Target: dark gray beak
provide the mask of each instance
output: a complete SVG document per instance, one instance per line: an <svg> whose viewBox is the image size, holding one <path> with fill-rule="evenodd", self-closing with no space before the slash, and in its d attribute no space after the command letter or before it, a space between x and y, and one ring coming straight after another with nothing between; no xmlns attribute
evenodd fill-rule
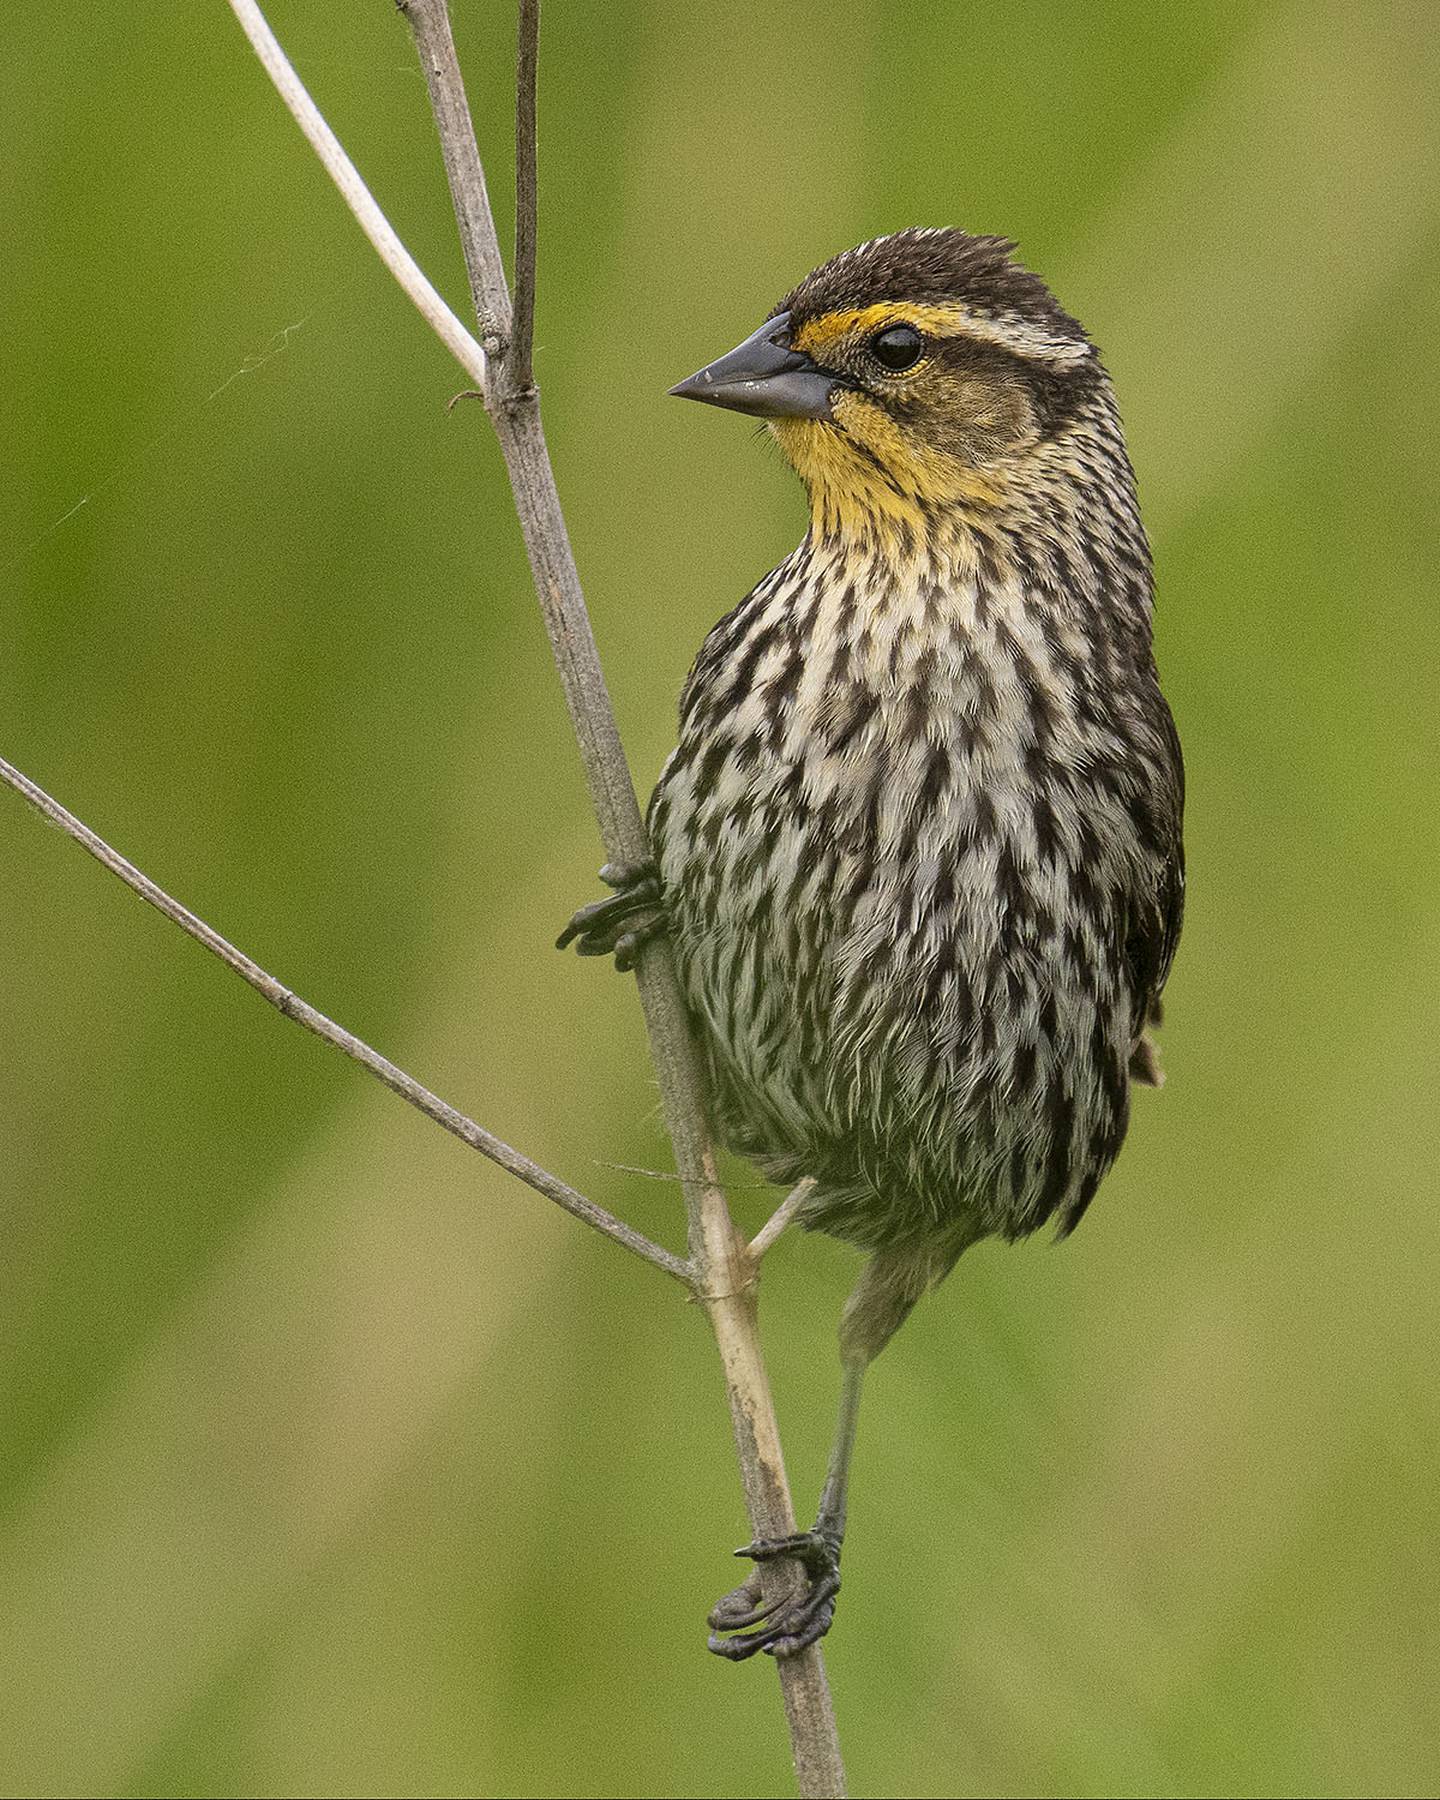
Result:
<svg viewBox="0 0 1440 1800"><path fill-rule="evenodd" d="M843 384L837 376L818 367L806 355L789 348L789 313L774 317L736 348L669 390L671 394L759 416L829 419L832 394Z"/></svg>

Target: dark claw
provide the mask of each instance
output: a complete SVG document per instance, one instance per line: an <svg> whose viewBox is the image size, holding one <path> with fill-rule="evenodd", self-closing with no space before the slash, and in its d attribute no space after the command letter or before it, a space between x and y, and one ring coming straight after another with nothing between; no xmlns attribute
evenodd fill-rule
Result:
<svg viewBox="0 0 1440 1800"><path fill-rule="evenodd" d="M665 926L659 875L652 863L636 865L605 865L600 872L601 879L617 890L611 897L587 905L576 911L557 940L557 948L563 949L574 941L579 954L586 956L615 956L617 970L632 969L644 944Z"/></svg>
<svg viewBox="0 0 1440 1800"><path fill-rule="evenodd" d="M750 1576L745 1583L721 1598L708 1615L707 1622L714 1631L737 1631L754 1625L774 1611L777 1601L766 1605L762 1600L758 1570Z"/></svg>
<svg viewBox="0 0 1440 1800"><path fill-rule="evenodd" d="M831 1627L840 1586L840 1539L819 1529L779 1539L758 1541L736 1552L761 1564L786 1557L799 1563L807 1579L795 1592L762 1605L758 1572L718 1602L707 1620L712 1628L707 1647L714 1653L739 1662L762 1650L774 1656L794 1655L819 1640ZM746 1629L759 1624L760 1630Z"/></svg>
<svg viewBox="0 0 1440 1800"><path fill-rule="evenodd" d="M599 879L606 885L619 892L635 886L644 880L656 880L657 872L653 862L645 861L637 864L617 863L608 863L602 866L598 872Z"/></svg>
<svg viewBox="0 0 1440 1800"><path fill-rule="evenodd" d="M643 947L663 930L664 922L663 913L658 910L652 918L629 928L617 940L614 949L616 970L625 973L633 968Z"/></svg>

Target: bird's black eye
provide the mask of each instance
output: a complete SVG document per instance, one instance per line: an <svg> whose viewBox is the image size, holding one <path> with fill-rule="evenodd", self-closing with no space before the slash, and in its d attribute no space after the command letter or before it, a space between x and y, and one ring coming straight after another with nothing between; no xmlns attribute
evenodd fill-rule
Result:
<svg viewBox="0 0 1440 1800"><path fill-rule="evenodd" d="M924 346L924 341L919 331L907 324L898 324L882 330L870 340L869 347L872 354L885 370L892 372L901 372L910 368L919 360Z"/></svg>

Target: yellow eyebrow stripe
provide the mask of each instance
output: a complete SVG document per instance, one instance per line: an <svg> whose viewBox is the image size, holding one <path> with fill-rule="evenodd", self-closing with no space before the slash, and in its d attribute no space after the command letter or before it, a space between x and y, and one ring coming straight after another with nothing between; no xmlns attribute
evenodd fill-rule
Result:
<svg viewBox="0 0 1440 1800"><path fill-rule="evenodd" d="M863 308L828 313L804 323L794 340L795 348L808 354L815 354L850 336L866 336L890 323L906 323L931 336L940 337L961 335L971 328L975 319L969 309L962 305L908 305L903 302L883 302Z"/></svg>
<svg viewBox="0 0 1440 1800"><path fill-rule="evenodd" d="M845 342L859 340L890 324L909 324L932 338L969 337L1017 355L1063 368L1084 362L1095 353L1086 340L1048 330L1044 324L1007 314L995 315L975 312L964 303L919 304L891 301L856 309L833 311L802 324L794 339L795 348L823 362L826 355Z"/></svg>

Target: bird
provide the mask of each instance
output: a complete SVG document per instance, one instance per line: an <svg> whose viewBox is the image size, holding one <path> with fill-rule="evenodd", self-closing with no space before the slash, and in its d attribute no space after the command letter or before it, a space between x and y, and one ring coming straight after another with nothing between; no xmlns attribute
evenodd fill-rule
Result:
<svg viewBox="0 0 1440 1800"><path fill-rule="evenodd" d="M814 1529L745 1546L752 1573L711 1611L709 1648L730 1659L799 1653L831 1628L839 1589L851 1460L864 1373L917 1304L980 1239L1021 1240L1052 1220L1061 1238L1073 1232L1126 1138L1132 1087L1162 1081L1153 1036L1184 913L1183 754L1153 659L1153 566L1112 384L1095 345L1005 238L947 227L901 229L838 254L804 278L741 344L669 392L762 419L809 495L805 537L705 638L679 699L679 733L646 813L652 861L600 871L614 893L578 911L558 940L632 968L654 934L665 932L706 1069L718 1136L773 1181L794 1186L798 1224L848 1242L867 1258L840 1317L840 1416ZM759 1572L779 1557L801 1567L793 1592L766 1607Z"/></svg>

